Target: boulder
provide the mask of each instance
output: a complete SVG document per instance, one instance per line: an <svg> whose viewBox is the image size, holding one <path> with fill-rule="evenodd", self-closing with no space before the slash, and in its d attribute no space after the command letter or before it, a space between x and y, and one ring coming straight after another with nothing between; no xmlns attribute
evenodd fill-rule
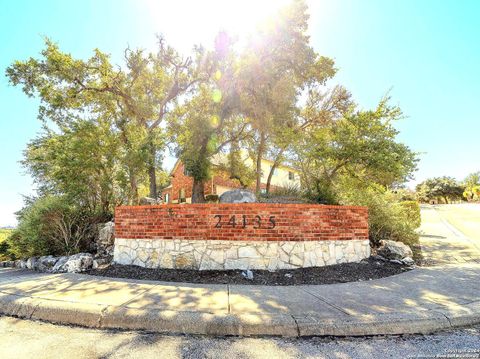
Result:
<svg viewBox="0 0 480 359"><path fill-rule="evenodd" d="M149 197L142 197L141 199L140 197L139 204L142 205L153 205L157 204L157 200L153 198Z"/></svg>
<svg viewBox="0 0 480 359"><path fill-rule="evenodd" d="M36 257L31 257L27 259L26 264L26 268L28 269L35 270L37 265L37 261L38 261Z"/></svg>
<svg viewBox="0 0 480 359"><path fill-rule="evenodd" d="M248 190L244 189L236 189L234 190L226 191L220 196L219 201L221 203L253 203L257 202L257 199L254 193Z"/></svg>
<svg viewBox="0 0 480 359"><path fill-rule="evenodd" d="M96 269L100 267L105 266L111 263L111 259L107 258L97 258L93 260L92 269Z"/></svg>
<svg viewBox="0 0 480 359"><path fill-rule="evenodd" d="M96 242L96 246L97 256L100 257L113 256L114 244L114 223L113 221L101 224L98 225L98 236Z"/></svg>
<svg viewBox="0 0 480 359"><path fill-rule="evenodd" d="M68 261L69 257L70 256L63 256L59 257L53 268L52 267L51 272L57 273L58 272L62 272L64 271L63 268L66 262Z"/></svg>
<svg viewBox="0 0 480 359"><path fill-rule="evenodd" d="M37 262L36 269L43 272L47 272L52 271L52 270L59 259L59 257L55 257L51 255L47 255L49 256L43 256L39 258Z"/></svg>
<svg viewBox="0 0 480 359"><path fill-rule="evenodd" d="M63 257L61 257L55 266L53 271L58 272L62 272L77 273L85 271L91 269L93 265L93 256L89 253L80 253L67 257L66 261L62 264L58 266L57 265Z"/></svg>
<svg viewBox="0 0 480 359"><path fill-rule="evenodd" d="M19 260L17 261L16 262L16 267L23 269L27 269L27 261L25 260Z"/></svg>
<svg viewBox="0 0 480 359"><path fill-rule="evenodd" d="M407 257L412 257L413 255L412 251L410 247L400 242L389 240L384 240L380 241L380 246L377 251L377 254L387 259L392 260L402 260Z"/></svg>

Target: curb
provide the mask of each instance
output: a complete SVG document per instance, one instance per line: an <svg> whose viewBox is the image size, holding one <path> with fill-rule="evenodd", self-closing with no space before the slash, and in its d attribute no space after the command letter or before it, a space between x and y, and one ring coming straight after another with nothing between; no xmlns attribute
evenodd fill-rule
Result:
<svg viewBox="0 0 480 359"><path fill-rule="evenodd" d="M29 319L41 320L54 323L80 326L99 329L143 330L161 333L224 336L273 336L292 337L315 336L359 336L413 334L427 334L432 332L480 323L480 301L463 305L463 313L438 310L430 310L417 314L379 314L355 316L350 318L328 318L311 315L295 315L219 314L191 311L146 310L127 307L53 300L10 294L1 292L0 297L0 314Z"/></svg>

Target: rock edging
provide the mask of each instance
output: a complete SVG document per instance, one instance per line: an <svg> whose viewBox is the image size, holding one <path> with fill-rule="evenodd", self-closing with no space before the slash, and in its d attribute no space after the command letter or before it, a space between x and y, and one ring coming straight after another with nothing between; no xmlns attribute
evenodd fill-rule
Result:
<svg viewBox="0 0 480 359"><path fill-rule="evenodd" d="M22 269L28 269L41 272L54 273L80 273L96 267L100 264L99 261L95 260L92 254L88 253L78 253L73 255L56 257L51 255L38 257L31 257L25 260L8 261L0 262L0 267L10 267Z"/></svg>

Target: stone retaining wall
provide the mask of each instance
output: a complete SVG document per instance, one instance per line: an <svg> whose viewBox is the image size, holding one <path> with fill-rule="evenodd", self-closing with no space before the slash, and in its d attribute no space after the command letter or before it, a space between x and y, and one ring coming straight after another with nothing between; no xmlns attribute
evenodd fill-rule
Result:
<svg viewBox="0 0 480 359"><path fill-rule="evenodd" d="M165 268L211 270L246 269L257 269L274 270L321 266L358 261L368 257L370 253L369 240L333 240L311 241L237 241L215 240L175 240L127 239L117 238L115 241L114 260L117 264L136 265L149 268Z"/></svg>

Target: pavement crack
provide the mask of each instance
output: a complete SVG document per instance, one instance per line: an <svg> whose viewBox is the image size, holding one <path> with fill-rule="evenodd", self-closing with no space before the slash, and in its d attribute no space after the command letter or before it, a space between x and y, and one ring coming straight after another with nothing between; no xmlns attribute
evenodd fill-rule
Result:
<svg viewBox="0 0 480 359"><path fill-rule="evenodd" d="M441 313L447 320L449 323L450 327L454 328L453 327L453 325L450 319L446 314L442 313Z"/></svg>
<svg viewBox="0 0 480 359"><path fill-rule="evenodd" d="M295 323L297 333L297 337L300 337L300 328L298 323L297 320L294 315L291 315L291 316Z"/></svg>
<svg viewBox="0 0 480 359"><path fill-rule="evenodd" d="M231 313L230 300L230 286L231 285L227 284L227 311L229 315Z"/></svg>
<svg viewBox="0 0 480 359"><path fill-rule="evenodd" d="M310 292L303 288L300 289L302 290L308 294L312 295L312 296L335 309L349 316L351 316L352 315L340 307L327 301L326 299L322 297Z"/></svg>
<svg viewBox="0 0 480 359"><path fill-rule="evenodd" d="M33 316L33 315L40 306L42 302L41 301L37 303L32 309L27 318L27 319L31 319Z"/></svg>
<svg viewBox="0 0 480 359"><path fill-rule="evenodd" d="M109 307L109 305L107 305L101 310L97 323L97 327L100 328L102 327L102 322Z"/></svg>

